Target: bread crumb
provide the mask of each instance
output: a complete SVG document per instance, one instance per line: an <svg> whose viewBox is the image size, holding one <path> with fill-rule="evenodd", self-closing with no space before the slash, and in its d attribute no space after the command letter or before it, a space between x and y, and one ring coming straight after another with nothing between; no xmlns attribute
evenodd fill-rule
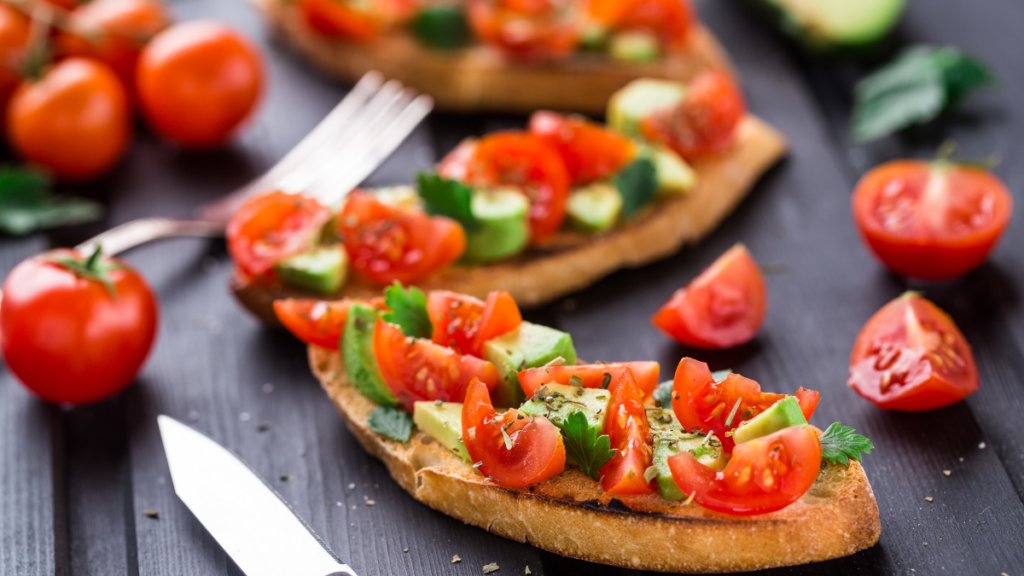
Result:
<svg viewBox="0 0 1024 576"><path fill-rule="evenodd" d="M948 477L949 476L951 476L951 470L943 470L943 474Z"/></svg>
<svg viewBox="0 0 1024 576"><path fill-rule="evenodd" d="M525 574L528 576L532 574L532 573L528 565L525 568Z"/></svg>
<svg viewBox="0 0 1024 576"><path fill-rule="evenodd" d="M366 500L366 502L365 502L367 506L373 506L377 503L373 500Z"/></svg>
<svg viewBox="0 0 1024 576"><path fill-rule="evenodd" d="M490 574L499 570L499 567L497 563L491 563L483 566L483 574Z"/></svg>
<svg viewBox="0 0 1024 576"><path fill-rule="evenodd" d="M924 499L928 502L932 502L933 500L933 498L929 496Z"/></svg>
<svg viewBox="0 0 1024 576"><path fill-rule="evenodd" d="M461 562L461 558L457 555L453 555L451 563L453 564Z"/></svg>
<svg viewBox="0 0 1024 576"><path fill-rule="evenodd" d="M158 512L154 510L150 509L147 509L143 511L143 513L146 517L153 519L158 519L159 517Z"/></svg>
<svg viewBox="0 0 1024 576"><path fill-rule="evenodd" d="M409 548L404 548L403 551L404 553L408 553L409 552Z"/></svg>
<svg viewBox="0 0 1024 576"><path fill-rule="evenodd" d="M986 443L984 442L980 442L978 446L979 449L985 449L986 447Z"/></svg>

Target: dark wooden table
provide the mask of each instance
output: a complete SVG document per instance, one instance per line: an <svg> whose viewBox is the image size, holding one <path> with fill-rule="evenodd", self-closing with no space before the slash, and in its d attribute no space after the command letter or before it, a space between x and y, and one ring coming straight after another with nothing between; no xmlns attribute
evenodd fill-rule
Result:
<svg viewBox="0 0 1024 576"><path fill-rule="evenodd" d="M955 137L965 156L1003 155L998 171L1024 208L1024 84L1019 60L1024 52L1024 4L1010 0L918 0L912 3L896 41L958 44L990 61L1002 79L998 90L973 98L962 113L938 126L866 147L852 145L846 127L851 85L863 72L862 65L808 60L733 2L701 1L701 16L728 47L741 73L751 109L787 133L793 146L788 160L768 174L732 217L705 242L646 268L619 272L580 294L527 314L528 318L571 331L581 356L608 360L657 359L669 375L685 351L651 328L647 318L665 298L735 242L745 242L762 264L772 264L770 312L758 339L734 351L696 354L717 369L730 367L781 393L803 385L823 392L816 420L820 426L839 419L874 439L877 450L864 462L881 510L882 534L879 545L851 557L817 565L774 571L781 574L1024 574L1024 314L1019 293L1024 284L1024 224L1019 213L991 260L972 274L950 283L916 286L954 317L975 349L982 388L963 403L926 414L886 413L863 401L845 386L848 351L865 320L909 285L881 268L863 248L851 223L847 200L856 178L877 162L901 156L930 156L944 137ZM143 271L159 295L163 315L157 347L135 385L118 397L92 406L64 410L33 399L0 367L0 575L204 575L241 573L173 493L154 418L163 412L190 423L236 452L266 478L273 479L279 492L360 575L479 574L485 563L498 562L502 573L626 575L629 571L569 560L471 528L416 503L390 480L383 466L363 453L308 371L303 347L285 333L264 328L237 306L225 288L231 265L221 241L177 240L134 250L127 258ZM74 244L107 226L145 215L188 215L193 207L241 184L273 163L326 113L346 89L321 78L268 37L257 13L239 0L173 2L179 17L220 17L246 30L263 44L272 82L259 118L230 150L206 155L185 154L140 132L129 157L113 175L85 190L110 206L106 223L21 239L0 238L0 276L22 259L49 246ZM520 116L434 114L370 180L370 184L407 183L416 169L428 166L464 136L525 123Z"/></svg>

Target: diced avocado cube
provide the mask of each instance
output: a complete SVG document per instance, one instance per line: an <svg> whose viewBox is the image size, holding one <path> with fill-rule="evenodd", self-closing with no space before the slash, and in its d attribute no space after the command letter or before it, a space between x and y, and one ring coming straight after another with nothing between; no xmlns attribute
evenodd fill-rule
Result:
<svg viewBox="0 0 1024 576"><path fill-rule="evenodd" d="M897 24L906 4L905 0L860 0L848 2L828 0L757 0L761 5L774 13L782 30L813 48L847 47L856 48L871 44L883 38Z"/></svg>
<svg viewBox="0 0 1024 576"><path fill-rule="evenodd" d="M415 187L411 186L403 185L380 188L373 191L375 199L382 203L392 206L407 208L422 208L422 199Z"/></svg>
<svg viewBox="0 0 1024 576"><path fill-rule="evenodd" d="M475 230L467 233L466 249L463 255L464 260L470 262L487 262L507 258L519 252L526 247L529 239L529 224L528 219L529 201L525 195L514 189L495 189L491 190L474 190L471 199L471 211L478 220L480 226Z"/></svg>
<svg viewBox="0 0 1024 576"><path fill-rule="evenodd" d="M697 179L697 174L675 151L662 145L652 144L644 146L640 149L640 155L648 158L654 163L659 194L684 194L688 192L695 186Z"/></svg>
<svg viewBox="0 0 1024 576"><path fill-rule="evenodd" d="M686 499L688 495L683 493L673 479L668 463L668 458L684 451L688 451L696 457L699 462L719 470L723 468L727 461L721 450L721 444L713 438L709 440L704 436L683 430L671 409L648 409L647 414L652 433L654 450L653 461L657 470L656 483L658 492L664 499L673 501Z"/></svg>
<svg viewBox="0 0 1024 576"><path fill-rule="evenodd" d="M491 395L495 406L508 407L518 407L526 399L516 375L520 371L529 368L541 367L560 357L568 364L576 364L576 355L571 337L568 333L523 321L517 329L484 343L483 352L484 359L494 364L501 378Z"/></svg>
<svg viewBox="0 0 1024 576"><path fill-rule="evenodd" d="M638 79L630 83L612 95L609 101L607 112L607 120L610 127L626 135L635 137L639 136L639 124L642 119L656 112L670 108L682 102L686 94L686 86L682 83L664 80L648 79Z"/></svg>
<svg viewBox="0 0 1024 576"><path fill-rule="evenodd" d="M462 439L462 425L461 420L463 403L445 402L439 404L433 401L416 401L414 405L413 420L415 425L451 451L468 462L472 462Z"/></svg>
<svg viewBox="0 0 1024 576"><path fill-rule="evenodd" d="M609 43L609 54L613 60L628 62L647 62L655 60L660 56L660 46L657 37L651 33L640 31L625 31L613 35Z"/></svg>
<svg viewBox="0 0 1024 576"><path fill-rule="evenodd" d="M608 42L609 30L605 24L593 20L589 20L583 24L579 37L580 46L586 50L602 50Z"/></svg>
<svg viewBox="0 0 1024 576"><path fill-rule="evenodd" d="M589 233L596 233L606 231L614 226L622 212L623 202L621 195L614 185L608 182L595 182L571 192L567 202L567 215L571 225L576 228Z"/></svg>
<svg viewBox="0 0 1024 576"><path fill-rule="evenodd" d="M349 259L342 245L319 246L310 251L298 254L281 261L275 265L275 270L283 283L289 286L325 295L331 295L341 288L346 278L349 265Z"/></svg>
<svg viewBox="0 0 1024 576"><path fill-rule="evenodd" d="M806 424L807 422L796 398L791 396L779 401L760 414L744 422L733 431L732 439L738 444L767 435L788 427Z"/></svg>
<svg viewBox="0 0 1024 576"><path fill-rule="evenodd" d="M349 309L345 330L342 336L341 347L343 361L349 381L365 396L375 403L386 406L393 406L398 403L397 398L384 381L379 369L373 349L373 337L375 325L379 316L377 312L371 308L357 303Z"/></svg>
<svg viewBox="0 0 1024 576"><path fill-rule="evenodd" d="M572 413L581 412L585 416L589 428L593 429L596 436L604 435L604 426L607 409L611 394L605 389L595 389L559 384L546 384L534 396L519 408L521 412L534 416L544 416L561 430L564 426L567 417ZM567 461L571 464L576 464L567 453Z"/></svg>

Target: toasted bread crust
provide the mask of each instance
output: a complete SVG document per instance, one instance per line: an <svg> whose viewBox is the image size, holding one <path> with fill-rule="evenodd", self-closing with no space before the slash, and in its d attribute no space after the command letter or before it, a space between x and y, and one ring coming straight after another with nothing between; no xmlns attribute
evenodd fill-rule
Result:
<svg viewBox="0 0 1024 576"><path fill-rule="evenodd" d="M880 533L879 513L872 489L860 464L852 460L849 466L831 464L823 468L811 490L796 503L779 512L751 517L736 517L712 512L698 506L665 501L655 494L639 496L614 496L599 491L597 483L574 469L529 488L509 489L487 481L464 461L441 446L425 433L417 429L408 443L395 442L369 430L365 421L377 406L348 383L338 352L310 346L309 357L313 371L363 447L386 465L394 479L417 500L439 511L499 535L569 557L630 568L668 572L707 573L741 571L800 564L845 556L876 544Z"/></svg>
<svg viewBox="0 0 1024 576"><path fill-rule="evenodd" d="M694 189L684 196L670 196L657 199L626 223L605 234L589 235L563 233L546 246L532 249L517 258L486 266L453 266L415 284L424 290L445 289L484 298L492 290L507 290L522 307L537 306L588 286L619 268L640 266L675 253L686 243L697 241L715 228L746 195L760 176L781 158L787 149L784 137L760 119L749 115L739 126L735 144L727 153L692 164L699 178ZM251 281L236 274L232 281L232 290L241 303L267 324L278 323L271 306L275 299L290 297L310 297L308 293ZM379 295L381 287L355 277L334 298L350 297L365 298Z"/></svg>
<svg viewBox="0 0 1024 576"><path fill-rule="evenodd" d="M449 53L426 48L407 32L395 31L366 44L362 44L324 37L309 28L292 2L284 0L252 0L263 9L270 22L286 42L324 73L352 83L371 70L380 71L386 78L396 79L434 98L439 107L453 110L532 111L540 108L602 114L611 95L634 79L648 77L685 81L708 69L733 70L727 54L712 34L702 26L696 27L683 48L652 63L621 63L597 54L575 54L564 62L526 64L509 62L494 50L481 45Z"/></svg>

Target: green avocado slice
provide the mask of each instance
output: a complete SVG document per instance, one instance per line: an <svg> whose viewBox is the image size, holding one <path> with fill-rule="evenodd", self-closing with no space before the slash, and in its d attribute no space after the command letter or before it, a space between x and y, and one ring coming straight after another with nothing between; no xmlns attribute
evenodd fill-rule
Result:
<svg viewBox="0 0 1024 576"><path fill-rule="evenodd" d="M394 406L398 404L397 398L384 381L379 369L373 347L373 336L376 322L379 317L378 313L371 308L357 303L349 309L347 321L340 345L343 361L348 379L362 394L375 403L385 406Z"/></svg>

